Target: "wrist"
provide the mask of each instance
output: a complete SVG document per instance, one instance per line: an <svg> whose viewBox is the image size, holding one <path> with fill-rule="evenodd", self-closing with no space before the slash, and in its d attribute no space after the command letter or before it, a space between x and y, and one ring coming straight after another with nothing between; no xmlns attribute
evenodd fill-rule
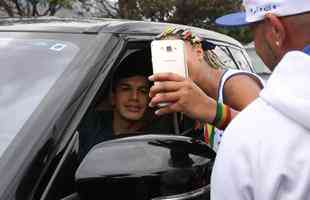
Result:
<svg viewBox="0 0 310 200"><path fill-rule="evenodd" d="M207 123L212 124L216 115L216 112L217 104L215 100L213 98L207 97L203 103L202 102L201 107L197 106L198 110L196 111L201 114L199 118L202 123Z"/></svg>
<svg viewBox="0 0 310 200"><path fill-rule="evenodd" d="M232 111L230 107L222 103L217 102L216 109L216 113L212 124L216 127L222 130L224 130L230 122L232 118Z"/></svg>

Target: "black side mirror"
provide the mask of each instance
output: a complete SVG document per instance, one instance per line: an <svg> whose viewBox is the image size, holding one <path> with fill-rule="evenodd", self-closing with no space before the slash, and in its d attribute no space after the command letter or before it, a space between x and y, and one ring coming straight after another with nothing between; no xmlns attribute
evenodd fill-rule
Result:
<svg viewBox="0 0 310 200"><path fill-rule="evenodd" d="M79 194L83 200L88 199L101 199L104 197L110 197L114 200L120 199L143 200L174 195L178 195L205 188L210 184L211 171L215 155L214 151L202 142L188 137L171 135L142 135L112 140L98 144L87 154L77 170L75 177Z"/></svg>
<svg viewBox="0 0 310 200"><path fill-rule="evenodd" d="M79 194L78 193L74 193L72 194L67 196L59 200L81 200Z"/></svg>

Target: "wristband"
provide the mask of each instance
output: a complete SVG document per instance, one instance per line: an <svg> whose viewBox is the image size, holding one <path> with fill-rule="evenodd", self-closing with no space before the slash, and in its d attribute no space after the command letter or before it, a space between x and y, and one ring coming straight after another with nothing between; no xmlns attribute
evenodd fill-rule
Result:
<svg viewBox="0 0 310 200"><path fill-rule="evenodd" d="M204 136L205 142L211 146L212 147L213 147L214 141L214 137L215 133L214 126L211 124L205 123L204 126Z"/></svg>
<svg viewBox="0 0 310 200"><path fill-rule="evenodd" d="M222 103L217 102L216 115L214 120L213 125L222 130L224 130L229 123L230 123L231 119L231 111L230 107Z"/></svg>

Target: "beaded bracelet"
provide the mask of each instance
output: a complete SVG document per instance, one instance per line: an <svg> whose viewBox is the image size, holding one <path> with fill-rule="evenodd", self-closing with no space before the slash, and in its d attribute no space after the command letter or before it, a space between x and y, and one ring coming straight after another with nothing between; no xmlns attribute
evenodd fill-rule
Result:
<svg viewBox="0 0 310 200"><path fill-rule="evenodd" d="M231 120L231 111L230 107L222 103L218 102L217 101L216 115L213 123L212 124L218 128L222 130L224 130Z"/></svg>

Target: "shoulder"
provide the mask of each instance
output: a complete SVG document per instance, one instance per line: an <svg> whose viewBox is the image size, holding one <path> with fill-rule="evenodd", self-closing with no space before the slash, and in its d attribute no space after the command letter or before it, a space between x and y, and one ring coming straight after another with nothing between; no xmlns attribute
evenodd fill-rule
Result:
<svg viewBox="0 0 310 200"><path fill-rule="evenodd" d="M223 95L224 104L225 103L229 105L233 108L237 110L241 110L245 107L251 102L255 99L256 99L264 84L260 77L259 77L255 74L243 71L237 70L229 70L224 74L223 79L223 81L226 81L221 85L220 95Z"/></svg>
<svg viewBox="0 0 310 200"><path fill-rule="evenodd" d="M300 138L305 136L305 132L306 132L302 126L284 115L282 113L266 102L262 98L258 98L235 117L225 130L222 140L220 148L230 149L233 148L240 152L245 152L252 157L256 157L259 151L268 154L268 151L276 151L280 154L284 152L290 154L286 145L289 143L300 143Z"/></svg>
<svg viewBox="0 0 310 200"><path fill-rule="evenodd" d="M243 135L245 135L241 137L251 139L254 137L253 136L258 138L262 135L266 134L267 132L272 131L272 126L276 127L279 122L279 124L287 122L287 120L280 112L276 110L269 104L262 99L259 97L251 103L236 116L228 126L225 130L225 132L233 132L231 133L237 132L236 130ZM254 136L257 132L261 133L256 136Z"/></svg>
<svg viewBox="0 0 310 200"><path fill-rule="evenodd" d="M310 131L305 129L290 119L286 117L262 99L258 98L237 116L226 129L217 155L214 169L212 174L215 179L213 186L217 186L227 191L231 189L231 194L236 196L240 195L241 190L247 195L253 195L253 191L261 199L268 199L279 191L279 185L283 186L285 182L292 186L289 192L293 193L304 187L301 183L302 177L310 172L308 165L310 161L304 152L310 152L310 140L309 135ZM225 186L221 186L224 182L220 180L224 172L229 176L228 181ZM237 186L239 190L232 190ZM220 195L219 190L214 191Z"/></svg>
<svg viewBox="0 0 310 200"><path fill-rule="evenodd" d="M256 145L254 144L260 140L260 132L264 132L264 125L268 125L268 121L267 118L272 119L271 115L267 115L266 113L273 113L263 101L259 98L258 98L248 106L239 113L231 122L225 130L224 136L221 145L226 142L224 141L229 141L229 143L233 143L236 146L240 146L240 144L248 146Z"/></svg>
<svg viewBox="0 0 310 200"><path fill-rule="evenodd" d="M247 84L252 84L257 86L262 89L263 88L265 84L262 78L256 74L255 73L239 70L229 70L225 73L227 74L225 78L225 87L240 86L240 87L245 86L249 85ZM245 84L247 85L244 85Z"/></svg>

